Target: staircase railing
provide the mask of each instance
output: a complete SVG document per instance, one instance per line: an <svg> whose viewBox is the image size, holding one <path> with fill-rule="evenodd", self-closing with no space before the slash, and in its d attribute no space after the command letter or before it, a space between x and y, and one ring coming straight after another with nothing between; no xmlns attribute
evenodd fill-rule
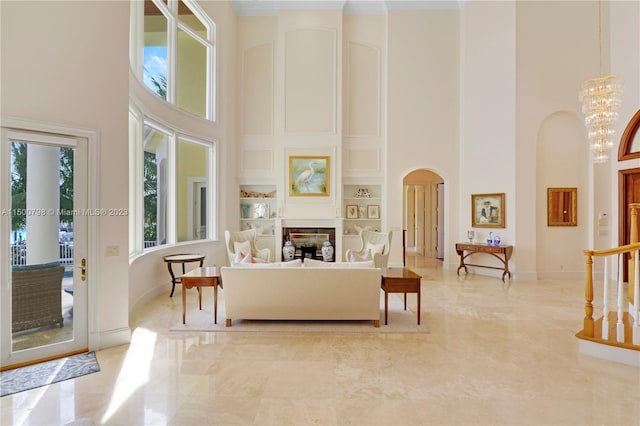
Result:
<svg viewBox="0 0 640 426"><path fill-rule="evenodd" d="M593 257L602 257L604 261L603 290L602 313L603 314L601 335L603 340L609 339L609 293L613 290L616 302L616 331L615 341L624 343L625 332L623 318L628 309L632 322L632 345L640 345L640 266L640 242L627 245L604 250L585 250L586 260L585 295L585 313L583 334L587 337L595 337L595 322L593 317L594 307L593 303L594 297L594 280ZM628 275L632 288L625 296L624 287L624 274L623 261L628 253L633 260L629 263ZM612 259L617 262L617 278L614 282L615 286L612 290L610 287L610 278L613 272L610 268Z"/></svg>

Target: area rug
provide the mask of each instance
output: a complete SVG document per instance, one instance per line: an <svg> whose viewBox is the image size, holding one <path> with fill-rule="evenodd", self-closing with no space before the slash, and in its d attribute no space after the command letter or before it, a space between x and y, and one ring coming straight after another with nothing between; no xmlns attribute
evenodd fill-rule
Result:
<svg viewBox="0 0 640 426"><path fill-rule="evenodd" d="M395 333L429 333L423 314L421 318L421 324L418 326L415 310L415 300L416 294L408 294L408 310L404 310L403 295L389 294L388 326L384 324L384 296L381 292L380 327L375 328L372 321L355 321L351 320L339 321L319 321L307 320L303 321L291 320L246 320L234 319L231 327L225 327L226 319L223 291L218 293L218 312L217 325L213 321L213 309L212 294L205 291L202 298L203 304L203 310L197 310L197 299L193 296L187 299L186 325L182 323L180 310L180 321L171 327L171 331L244 332L342 332Z"/></svg>
<svg viewBox="0 0 640 426"><path fill-rule="evenodd" d="M0 373L0 396L4 396L55 383L100 371L100 367L98 363L94 351L90 352L45 362L5 371Z"/></svg>

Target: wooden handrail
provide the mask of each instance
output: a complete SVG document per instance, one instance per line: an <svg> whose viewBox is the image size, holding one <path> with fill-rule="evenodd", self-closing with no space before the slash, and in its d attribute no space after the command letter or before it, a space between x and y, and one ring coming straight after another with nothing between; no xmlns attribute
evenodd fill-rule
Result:
<svg viewBox="0 0 640 426"><path fill-rule="evenodd" d="M640 243L634 243L626 245L603 250L584 250L584 254L587 256L605 256L630 252L637 250L640 250Z"/></svg>

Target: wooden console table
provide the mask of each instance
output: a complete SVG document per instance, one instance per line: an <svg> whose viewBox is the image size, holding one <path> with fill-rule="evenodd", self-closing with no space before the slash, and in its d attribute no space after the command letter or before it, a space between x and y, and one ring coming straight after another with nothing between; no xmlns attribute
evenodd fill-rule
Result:
<svg viewBox="0 0 640 426"><path fill-rule="evenodd" d="M513 250L513 246L490 246L482 244L478 244L456 243L456 251L460 258L460 264L457 270L458 276L460 269L464 268L468 273L467 266L481 267L494 269L503 270L502 279L503 283L507 274L510 280L511 274L509 270L508 263ZM465 259L475 253L484 253L496 257L503 265L503 267L466 263Z"/></svg>

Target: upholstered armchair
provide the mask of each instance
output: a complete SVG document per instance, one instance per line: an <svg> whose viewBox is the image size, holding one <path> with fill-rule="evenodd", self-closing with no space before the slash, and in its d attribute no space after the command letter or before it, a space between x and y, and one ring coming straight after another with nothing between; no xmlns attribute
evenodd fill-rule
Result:
<svg viewBox="0 0 640 426"><path fill-rule="evenodd" d="M259 249L256 245L256 237L257 233L255 229L251 229L235 232L225 231L225 238L229 261L230 264L234 262L237 252L242 252L246 255L249 251L246 249L250 247L250 251L252 257L256 262L267 263L271 261L271 250L268 248Z"/></svg>
<svg viewBox="0 0 640 426"><path fill-rule="evenodd" d="M392 236L391 232L386 233L363 230L360 232L361 242L361 246L359 250L352 250L350 249L346 251L346 261L349 262L361 260L373 260L375 268L386 268L388 264L388 259L391 246L391 240Z"/></svg>

